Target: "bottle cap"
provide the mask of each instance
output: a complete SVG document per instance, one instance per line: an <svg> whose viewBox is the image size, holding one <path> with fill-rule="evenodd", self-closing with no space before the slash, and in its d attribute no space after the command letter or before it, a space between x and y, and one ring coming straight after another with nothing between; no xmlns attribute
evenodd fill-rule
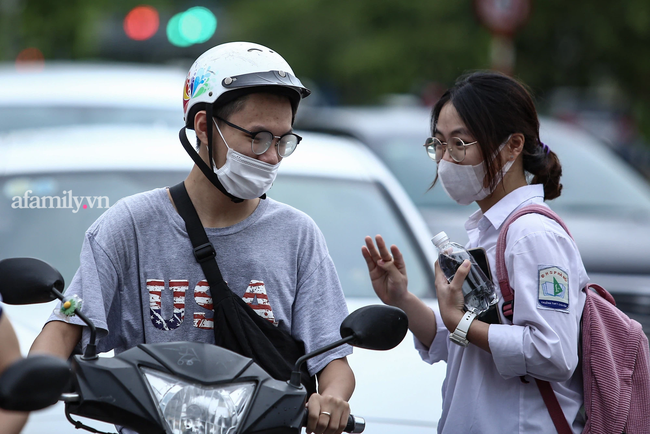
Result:
<svg viewBox="0 0 650 434"><path fill-rule="evenodd" d="M431 239L432 243L437 247L441 245L445 242L449 240L447 234L443 231L441 232L440 232Z"/></svg>

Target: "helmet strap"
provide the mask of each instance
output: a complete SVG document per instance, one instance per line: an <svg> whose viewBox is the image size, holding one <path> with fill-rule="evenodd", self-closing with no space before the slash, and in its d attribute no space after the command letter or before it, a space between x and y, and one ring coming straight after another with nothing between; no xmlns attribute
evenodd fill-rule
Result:
<svg viewBox="0 0 650 434"><path fill-rule="evenodd" d="M212 166L212 145L211 140L212 136L211 131L212 130L210 121L208 124L208 138L209 142L208 146L210 157L210 166L207 165L195 150L188 140L186 133L186 127L181 128L179 132L179 136L181 143L188 154L210 182L224 194L228 197L235 203L239 203L243 202L243 199L234 196L227 192L214 172Z"/></svg>

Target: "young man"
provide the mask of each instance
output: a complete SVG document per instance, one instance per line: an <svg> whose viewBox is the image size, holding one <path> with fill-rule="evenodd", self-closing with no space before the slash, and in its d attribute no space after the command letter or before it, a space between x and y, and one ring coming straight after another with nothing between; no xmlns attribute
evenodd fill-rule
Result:
<svg viewBox="0 0 650 434"><path fill-rule="evenodd" d="M340 284L321 232L307 215L288 206L266 198L280 163L294 151L300 139L291 129L299 100L309 94L283 58L272 50L257 44L237 42L218 45L200 56L189 71L185 85L183 102L186 127L194 130L198 140L196 152L189 143L185 131L181 130L181 141L196 164L184 182L185 189L216 253L216 260L227 287L276 328L283 331L309 352L341 338L338 331L347 310ZM88 229L82 249L80 267L65 294L78 294L84 301L84 312L98 327L98 350L121 352L143 342L149 343L187 340L213 343L223 337L218 333L229 333L218 327L219 317L213 311L212 292L201 267L195 258L185 224L169 189L161 188L126 198L115 204ZM346 424L349 411L348 401L354 389L354 376L346 359L352 348L344 346L307 361L309 373L318 377L318 391L309 398L307 432L339 434ZM31 352L46 352L68 358L79 342L86 345L89 332L75 316L65 321L53 316L34 343Z"/></svg>

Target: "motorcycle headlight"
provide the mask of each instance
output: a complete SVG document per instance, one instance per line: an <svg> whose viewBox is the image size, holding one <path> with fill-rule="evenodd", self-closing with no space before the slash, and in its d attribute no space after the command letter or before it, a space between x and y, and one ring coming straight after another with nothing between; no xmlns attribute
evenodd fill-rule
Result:
<svg viewBox="0 0 650 434"><path fill-rule="evenodd" d="M231 434L235 433L243 418L246 409L252 398L255 388L255 382L245 382L225 385L207 386L189 383L171 375L143 367L142 370L147 381L151 392L163 418L168 425L169 432L176 434Z"/></svg>

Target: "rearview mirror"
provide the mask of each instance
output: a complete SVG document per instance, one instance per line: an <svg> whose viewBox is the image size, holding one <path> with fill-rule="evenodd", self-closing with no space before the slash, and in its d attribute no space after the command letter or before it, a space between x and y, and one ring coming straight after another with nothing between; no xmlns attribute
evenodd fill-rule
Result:
<svg viewBox="0 0 650 434"><path fill-rule="evenodd" d="M57 298L51 289L54 288L59 292L63 292L64 286L64 279L58 271L47 263L41 260L33 258L9 258L0 261L0 294L2 294L3 302L10 304L28 304L43 303L51 301Z"/></svg>
<svg viewBox="0 0 650 434"><path fill-rule="evenodd" d="M55 404L64 390L71 378L71 373L67 362L57 357L42 355L33 355L15 362L6 369L0 377L0 408L12 411L32 411L42 409Z"/></svg>
<svg viewBox="0 0 650 434"><path fill-rule="evenodd" d="M361 308L351 313L342 323L340 329L341 337L346 338L352 336L352 340L348 342L351 345L362 348L376 350L386 350L391 349L398 345L404 338L408 329L408 319L404 311L395 307L383 305L369 305Z"/></svg>
<svg viewBox="0 0 650 434"><path fill-rule="evenodd" d="M408 329L408 319L404 311L398 308L384 305L370 305L358 309L347 316L343 321L340 328L341 339L298 358L291 374L289 384L297 388L301 387L301 380L300 367L304 361L346 343L356 347L374 350L389 350L398 345L403 339Z"/></svg>

